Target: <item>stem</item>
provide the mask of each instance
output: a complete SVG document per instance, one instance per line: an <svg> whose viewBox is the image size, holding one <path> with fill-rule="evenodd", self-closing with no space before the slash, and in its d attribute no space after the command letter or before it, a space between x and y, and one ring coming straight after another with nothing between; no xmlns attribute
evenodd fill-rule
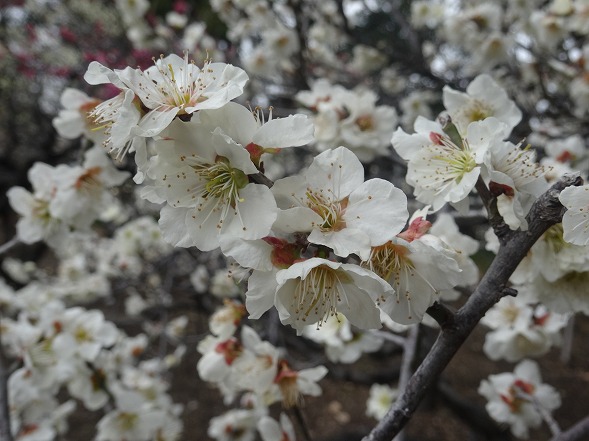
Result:
<svg viewBox="0 0 589 441"><path fill-rule="evenodd" d="M377 330L372 330L369 332L375 336L379 337L392 342L400 346L404 347L406 343L406 338L400 336L389 332Z"/></svg>
<svg viewBox="0 0 589 441"><path fill-rule="evenodd" d="M0 255L3 254L11 249L15 246L20 243L19 237L15 236L9 241L1 245L0 246Z"/></svg>
<svg viewBox="0 0 589 441"><path fill-rule="evenodd" d="M562 432L558 435L553 437L551 441L575 441L585 439L589 434L589 416L588 416L578 422L566 431Z"/></svg>
<svg viewBox="0 0 589 441"><path fill-rule="evenodd" d="M399 393L403 393L407 387L412 371L412 366L415 356L419 333L419 323L410 327L408 334L405 340L404 349L401 365L398 386ZM395 439L394 441L405 441L406 436L403 430L402 430Z"/></svg>
<svg viewBox="0 0 589 441"><path fill-rule="evenodd" d="M531 395L521 391L517 391L517 396L527 401L531 402L535 409L541 416L548 426L550 430L553 437L557 437L561 432L561 430L557 422L555 421L550 412L545 409L534 395Z"/></svg>
<svg viewBox="0 0 589 441"><path fill-rule="evenodd" d="M303 433L304 440L307 441L312 441L312 438L309 431L303 415L301 410L299 406L295 406L292 410L297 421Z"/></svg>

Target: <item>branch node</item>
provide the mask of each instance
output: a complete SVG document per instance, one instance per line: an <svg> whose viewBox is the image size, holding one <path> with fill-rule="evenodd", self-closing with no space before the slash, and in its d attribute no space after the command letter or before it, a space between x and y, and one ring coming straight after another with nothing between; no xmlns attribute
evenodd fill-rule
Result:
<svg viewBox="0 0 589 441"><path fill-rule="evenodd" d="M436 320L436 321L440 326L442 330L447 330L451 328L455 325L455 315L453 311L445 305L436 301L434 304L427 309L426 313Z"/></svg>
<svg viewBox="0 0 589 441"><path fill-rule="evenodd" d="M516 297L518 293L519 292L515 289L510 287L504 287L501 291L501 296L503 297L507 296Z"/></svg>

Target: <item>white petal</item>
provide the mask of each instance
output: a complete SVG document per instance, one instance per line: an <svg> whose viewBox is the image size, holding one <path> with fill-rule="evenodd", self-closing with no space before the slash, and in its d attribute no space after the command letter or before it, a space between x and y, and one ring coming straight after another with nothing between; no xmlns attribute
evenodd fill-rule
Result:
<svg viewBox="0 0 589 441"><path fill-rule="evenodd" d="M304 145L313 141L314 127L312 119L304 115L299 114L289 116L285 118L271 120L262 126L253 137L253 142L258 145L267 148L281 148Z"/></svg>
<svg viewBox="0 0 589 441"><path fill-rule="evenodd" d="M316 156L305 174L306 180L310 187L317 189L324 189L326 197L331 197L336 200L341 200L347 196L364 182L364 169L361 163L354 153L345 147L339 147L332 150L328 150Z"/></svg>

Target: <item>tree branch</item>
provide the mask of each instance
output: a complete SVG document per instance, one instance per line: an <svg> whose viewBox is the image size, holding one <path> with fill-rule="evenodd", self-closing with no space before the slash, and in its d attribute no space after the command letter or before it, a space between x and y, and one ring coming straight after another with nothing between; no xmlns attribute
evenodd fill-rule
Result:
<svg viewBox="0 0 589 441"><path fill-rule="evenodd" d="M588 416L578 422L567 430L552 438L552 441L575 441L585 439L589 434L589 416Z"/></svg>
<svg viewBox="0 0 589 441"><path fill-rule="evenodd" d="M455 323L455 316L453 312L446 306L438 302L436 302L426 310L426 313L435 319L442 329L447 329L452 327Z"/></svg>
<svg viewBox="0 0 589 441"><path fill-rule="evenodd" d="M10 374L6 365L6 359L4 351L0 340L0 440L13 441L10 422L10 420L8 390L8 379Z"/></svg>
<svg viewBox="0 0 589 441"><path fill-rule="evenodd" d="M464 305L455 315L455 324L442 330L432 348L409 382L402 396L398 398L386 415L362 441L388 441L403 428L412 416L420 402L486 312L505 295L510 292L505 290L510 276L533 245L549 227L561 221L565 210L558 198L561 190L569 186L582 184L582 179L577 176L565 176L555 184L534 203L527 217L529 227L527 231L509 231L495 258L476 289Z"/></svg>

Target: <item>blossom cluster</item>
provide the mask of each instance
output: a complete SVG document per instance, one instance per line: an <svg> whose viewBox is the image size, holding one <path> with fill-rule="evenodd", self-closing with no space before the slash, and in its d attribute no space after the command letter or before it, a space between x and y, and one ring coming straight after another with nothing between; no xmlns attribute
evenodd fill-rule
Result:
<svg viewBox="0 0 589 441"><path fill-rule="evenodd" d="M358 2L311 1L213 0L209 5L227 27L226 41L216 42L190 14L201 6L177 0L165 15L156 16L151 2L116 0L116 19L130 44L130 55L118 48L85 50L73 24L59 21L58 8L47 26L14 37L7 50L17 55L17 71L34 77L35 62L68 45L63 64L39 75L42 106L59 101L62 109L52 122L61 139L83 139L84 156L79 165L34 164L28 174L31 191L17 185L8 191L9 204L19 216L16 239L28 245L43 240L57 259L54 275L31 262L4 259L1 269L13 283L0 283L2 347L17 367L8 379L12 431L16 439L46 441L65 436L68 418L77 404L101 414L96 440L180 440L182 408L171 399L166 375L187 350L181 341L189 316L168 317L167 309L188 283L175 283L179 275L189 280L204 308L212 310L210 297L237 297L209 317L210 334L198 341L198 375L218 388L227 406L239 406L210 421L207 435L218 440L294 441L296 432L285 413L275 420L271 405L300 406L302 395L319 396L326 367L300 364L262 327L245 320L278 321L323 347L329 362L350 364L395 342L408 352L407 339L390 333L419 330L419 324L438 326L426 313L433 304L456 300L479 281L479 269L472 259L479 242L461 233L455 221L482 216L473 194L482 195L496 229L487 233L487 249L494 252L511 232L528 229L530 207L565 173L585 174L589 162L583 125L589 103L586 1L570 0L495 5L482 2L413 1L407 18L399 10L385 29L401 29L399 41L354 42L354 35L371 26L372 11L354 12ZM561 343L563 330L577 311L588 315L589 185L565 188L558 197L566 211L561 222L542 235L509 279L518 296L502 298L480 322L489 328L482 351L491 359L515 362L542 355ZM523 439L561 404L556 390L542 383L536 363L524 360L512 372L491 376L479 386L490 416ZM89 303L123 301L125 312L140 324L144 333L131 338ZM96 40L118 33L95 4L85 0L74 6L73 16L92 21ZM367 405L367 415L382 419L398 394L388 386L374 384ZM61 85L90 61L84 80L98 91L96 97L69 86L52 98L49 83ZM42 1L23 14L3 5L0 12L11 34L29 18L42 15ZM135 171L134 183L117 190L131 174L116 168L107 155ZM364 1L364 5L387 14L393 6ZM185 54L150 58L171 48ZM159 356L148 353L148 344L158 341ZM164 317L141 323L154 309ZM207 54L201 67L188 57ZM283 100L278 108L263 109L276 98ZM515 77L522 82L519 91L509 82ZM318 155L306 157L307 145ZM411 186L415 200L405 196Z"/></svg>
<svg viewBox="0 0 589 441"><path fill-rule="evenodd" d="M286 415L282 416L280 424L269 416L269 406L280 401L286 409L299 404L304 395L317 396L321 394L321 389L317 383L326 375L328 369L323 366L299 370L293 369L285 357L284 352L267 341L262 340L255 330L243 325L238 338L235 334L246 312L244 305L234 301L226 301L224 306L216 311L209 321L209 329L211 333L200 342L197 349L202 355L197 365L198 374L203 380L215 384L222 393L226 404L233 403L239 395L241 408L230 410L224 414L211 420L208 435L218 440L230 439L233 434L240 434L248 439L258 431L264 439L283 439L295 441L293 429ZM280 426L284 428L277 432L287 437L272 438Z"/></svg>

